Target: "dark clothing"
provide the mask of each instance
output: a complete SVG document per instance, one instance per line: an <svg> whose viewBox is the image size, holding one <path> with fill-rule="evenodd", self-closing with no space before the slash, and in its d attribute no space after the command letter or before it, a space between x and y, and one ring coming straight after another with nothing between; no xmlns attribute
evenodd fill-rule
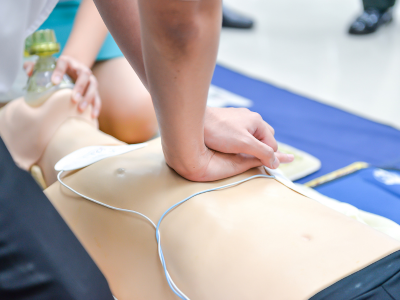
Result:
<svg viewBox="0 0 400 300"><path fill-rule="evenodd" d="M3 142L0 137L0 300L18 300L22 299L37 300L109 300L113 299L106 280L91 258L33 179L28 173L18 168L13 161Z"/></svg>
<svg viewBox="0 0 400 300"><path fill-rule="evenodd" d="M320 292L311 298L309 300L393 300L400 300L400 250L390 255L355 273L335 283L331 286Z"/></svg>
<svg viewBox="0 0 400 300"><path fill-rule="evenodd" d="M396 0L363 0L363 3L364 9L371 8L375 8L381 11L384 11L393 6L394 6Z"/></svg>

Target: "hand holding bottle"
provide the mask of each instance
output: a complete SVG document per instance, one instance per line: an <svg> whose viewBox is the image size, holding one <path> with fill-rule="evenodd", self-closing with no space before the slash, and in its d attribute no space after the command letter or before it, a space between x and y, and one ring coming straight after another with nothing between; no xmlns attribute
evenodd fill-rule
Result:
<svg viewBox="0 0 400 300"><path fill-rule="evenodd" d="M52 82L56 85L60 83L65 73L68 75L74 80L75 84L73 91L72 101L79 102L78 110L84 111L88 105L93 105L92 116L96 119L100 113L101 105L101 101L97 87L97 81L90 68L86 66L70 56L63 55L58 58L55 70L53 71L52 78Z"/></svg>
<svg viewBox="0 0 400 300"><path fill-rule="evenodd" d="M75 81L75 85L73 89L73 94L72 101L79 102L78 110L84 111L89 104L93 106L92 114L93 118L97 118L101 108L101 100L98 93L97 85L97 81L91 70L83 64L71 57L63 55L58 59L51 78L53 85L59 85L65 73L68 75ZM32 61L28 61L24 63L25 71L29 77L32 76L35 63Z"/></svg>

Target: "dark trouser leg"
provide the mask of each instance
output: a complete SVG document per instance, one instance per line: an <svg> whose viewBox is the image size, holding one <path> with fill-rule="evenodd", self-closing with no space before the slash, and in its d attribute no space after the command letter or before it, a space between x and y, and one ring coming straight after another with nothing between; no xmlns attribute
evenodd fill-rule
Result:
<svg viewBox="0 0 400 300"><path fill-rule="evenodd" d="M363 3L364 9L369 8L376 8L382 11L384 11L393 6L394 6L396 0L363 0Z"/></svg>
<svg viewBox="0 0 400 300"><path fill-rule="evenodd" d="M112 300L113 298L105 278L69 228L29 174L15 165L3 142L0 137L0 299L5 300L28 300Z"/></svg>

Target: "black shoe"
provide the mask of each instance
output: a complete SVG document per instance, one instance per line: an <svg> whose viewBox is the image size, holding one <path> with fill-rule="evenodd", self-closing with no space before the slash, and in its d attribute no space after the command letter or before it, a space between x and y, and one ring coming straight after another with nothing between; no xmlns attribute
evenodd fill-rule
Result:
<svg viewBox="0 0 400 300"><path fill-rule="evenodd" d="M381 25L389 23L392 21L392 10L391 8L387 10L382 12L375 8L367 8L360 17L358 17L350 27L349 32L350 34L354 34L359 35L372 33L376 31Z"/></svg>
<svg viewBox="0 0 400 300"><path fill-rule="evenodd" d="M244 29L248 29L252 28L254 24L253 20L249 18L239 14L233 11L225 6L223 6L223 19L222 26L224 27L235 28Z"/></svg>

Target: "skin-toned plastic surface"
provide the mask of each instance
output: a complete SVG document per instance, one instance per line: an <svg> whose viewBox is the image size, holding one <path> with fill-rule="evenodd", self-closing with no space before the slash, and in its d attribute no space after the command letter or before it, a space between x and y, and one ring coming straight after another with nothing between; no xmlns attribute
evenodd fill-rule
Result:
<svg viewBox="0 0 400 300"><path fill-rule="evenodd" d="M198 196L171 212L162 223L163 248L170 274L180 289L192 299L307 299L322 289L393 252L400 249L400 243L385 235L297 193L274 179L256 179L236 187ZM138 216L113 211L89 202L79 197L56 183L46 190L47 195L95 260L107 278L117 299L176 299L168 287L158 259L154 228ZM263 169L253 169L232 178L210 183L196 183L183 179L166 165L161 148L160 140L153 140L147 147L122 155L103 160L79 171L64 179L67 184L83 194L113 206L135 210L145 214L155 222L169 206L198 191L219 186L265 172Z"/></svg>
<svg viewBox="0 0 400 300"><path fill-rule="evenodd" d="M78 118L85 121L95 129L98 125L97 119L91 118L91 107L88 107L83 113L79 112L76 105L70 101L71 93L71 89L64 89L53 93L45 103L39 107L31 107L21 98L12 101L3 108L0 113L0 134L2 138L17 164L22 168L27 170L39 160L54 134L61 125L64 122L69 118ZM69 101L62 100L67 98Z"/></svg>
<svg viewBox="0 0 400 300"><path fill-rule="evenodd" d="M307 299L319 291L343 278L400 249L399 242L363 224L298 193L275 179L259 178L229 189L197 196L168 214L161 226L164 253L170 274L179 288L193 300L231 299ZM46 190L46 194L99 266L105 275L115 296L120 300L141 299L177 299L168 286L158 258L154 228L139 216L111 210L89 202L55 183ZM242 174L219 181L203 183L187 181L166 165L159 138L148 143L148 146L125 154L105 159L83 169L66 174L64 182L79 192L107 204L140 212L146 215L156 222L167 208L195 192L223 185L265 172L262 168L252 169ZM54 164L63 157L76 150L90 145L124 145L117 140L97 130L95 126L80 118L71 118L68 113L60 114L56 124L61 124L55 132L48 118L52 112L42 105L37 112L44 114L42 119L23 120L28 128L42 128L35 131L47 136L46 130L54 132L47 145L38 144L46 149L38 162L48 183L55 180ZM57 107L72 101L60 92L58 98L54 98ZM27 140L27 146L34 150L37 144L29 145ZM15 113L23 112L25 108L19 108ZM29 141L36 142L33 135Z"/></svg>

